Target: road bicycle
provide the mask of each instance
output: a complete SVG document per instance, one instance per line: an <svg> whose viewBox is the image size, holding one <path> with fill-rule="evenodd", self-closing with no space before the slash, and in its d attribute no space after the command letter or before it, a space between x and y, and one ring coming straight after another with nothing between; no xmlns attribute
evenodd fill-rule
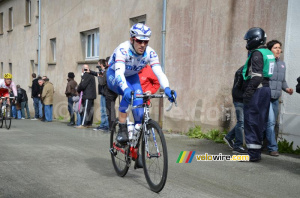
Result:
<svg viewBox="0 0 300 198"><path fill-rule="evenodd" d="M131 103L126 111L127 115L126 121L129 134L129 142L125 145L119 144L116 139L119 127L118 117L112 126L110 140L110 150L112 162L115 170L118 176L123 177L126 175L131 164L131 161L135 161L134 169L137 169L137 161L138 161L140 141L142 140L142 145L141 152L144 174L148 184L151 190L157 193L161 191L164 187L167 179L168 165L168 155L166 142L161 128L157 122L151 119L149 111L151 106L150 99L155 98L163 98L167 96L164 94L157 94L149 95L145 94L141 95L136 95L136 98L143 98L143 104L141 105L133 106L133 96L134 92L132 92ZM130 112L137 108L144 108L144 113L143 120L139 130L135 130L133 126L129 126L128 124L133 124L130 121ZM165 110L170 111L174 103L171 103L169 107ZM177 105L174 95L174 90L172 93L175 105Z"/></svg>
<svg viewBox="0 0 300 198"><path fill-rule="evenodd" d="M0 128L4 127L3 126L3 122L5 122L5 127L8 129L10 129L11 125L11 105L10 107L7 103L7 99L14 99L14 97L1 97L2 101L2 105L0 109ZM11 102L12 104L12 101Z"/></svg>

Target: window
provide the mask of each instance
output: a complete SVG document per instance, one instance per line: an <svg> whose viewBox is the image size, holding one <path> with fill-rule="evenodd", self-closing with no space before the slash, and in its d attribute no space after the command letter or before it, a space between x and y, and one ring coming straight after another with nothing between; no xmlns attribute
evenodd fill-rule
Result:
<svg viewBox="0 0 300 198"><path fill-rule="evenodd" d="M3 63L2 61L1 63L1 67L0 70L1 68L0 78L2 78L4 76L3 71L3 66L4 68Z"/></svg>
<svg viewBox="0 0 300 198"><path fill-rule="evenodd" d="M25 15L26 19L26 24L30 24L31 22L31 0L26 0L25 7L26 12L25 10L26 17Z"/></svg>
<svg viewBox="0 0 300 198"><path fill-rule="evenodd" d="M50 39L51 54L51 61L56 62L56 38L52 38L54 39Z"/></svg>
<svg viewBox="0 0 300 198"><path fill-rule="evenodd" d="M135 17L131 18L130 19L130 27L137 23L141 23L145 24L146 22L146 15L142 15L140 16Z"/></svg>
<svg viewBox="0 0 300 198"><path fill-rule="evenodd" d="M0 34L3 34L3 13L0 13Z"/></svg>
<svg viewBox="0 0 300 198"><path fill-rule="evenodd" d="M13 8L11 8L13 7L9 8L9 30L12 30L13 28Z"/></svg>
<svg viewBox="0 0 300 198"><path fill-rule="evenodd" d="M37 12L36 17L39 17L39 1L37 1Z"/></svg>
<svg viewBox="0 0 300 198"><path fill-rule="evenodd" d="M12 74L12 63L9 63L9 73Z"/></svg>
<svg viewBox="0 0 300 198"><path fill-rule="evenodd" d="M84 44L85 52L85 58L86 60L97 59L99 58L99 29L93 29L95 30L84 31L86 32L81 32L82 39Z"/></svg>

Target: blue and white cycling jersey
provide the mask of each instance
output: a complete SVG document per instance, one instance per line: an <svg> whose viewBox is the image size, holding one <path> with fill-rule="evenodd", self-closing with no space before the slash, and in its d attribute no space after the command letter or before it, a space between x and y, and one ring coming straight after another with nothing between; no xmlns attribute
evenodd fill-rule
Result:
<svg viewBox="0 0 300 198"><path fill-rule="evenodd" d="M163 72L159 62L158 56L154 50L151 47L147 46L145 51L143 55L139 55L135 53L135 51L132 46L129 40L125 42L120 44L114 51L109 61L109 69L115 70L115 78L112 83L117 83L122 90L124 91L128 86L126 82L126 77L128 77L138 73L142 69L148 64L150 65L154 73L157 77L159 81L162 88L164 89L169 86L169 82L166 76Z"/></svg>

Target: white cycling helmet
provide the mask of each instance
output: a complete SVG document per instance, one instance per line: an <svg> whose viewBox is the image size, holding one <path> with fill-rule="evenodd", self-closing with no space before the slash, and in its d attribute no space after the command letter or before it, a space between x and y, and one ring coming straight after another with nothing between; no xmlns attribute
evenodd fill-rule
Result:
<svg viewBox="0 0 300 198"><path fill-rule="evenodd" d="M130 30L130 36L133 37L134 37L140 40L150 40L151 32L150 28L147 26L141 23L136 23L138 24L133 25Z"/></svg>

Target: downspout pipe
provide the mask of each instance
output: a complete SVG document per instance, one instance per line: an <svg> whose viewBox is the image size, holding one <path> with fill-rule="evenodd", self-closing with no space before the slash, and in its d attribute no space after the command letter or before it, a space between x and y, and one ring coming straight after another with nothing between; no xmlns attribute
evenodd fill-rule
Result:
<svg viewBox="0 0 300 198"><path fill-rule="evenodd" d="M166 8L167 4L167 0L163 0L163 14L162 29L162 33L161 56L161 66L164 73L165 71L165 45L166 27L166 13L167 9ZM162 129L163 126L163 99L160 99L159 102L159 124ZM163 90L160 90L160 92L163 92Z"/></svg>
<svg viewBox="0 0 300 198"><path fill-rule="evenodd" d="M165 73L165 44L166 28L166 8L167 0L163 0L163 14L162 29L162 41L161 56L161 63L162 69Z"/></svg>
<svg viewBox="0 0 300 198"><path fill-rule="evenodd" d="M40 74L40 70L41 54L41 1L43 0L39 0L39 14L38 29L38 73L37 71L39 77Z"/></svg>

